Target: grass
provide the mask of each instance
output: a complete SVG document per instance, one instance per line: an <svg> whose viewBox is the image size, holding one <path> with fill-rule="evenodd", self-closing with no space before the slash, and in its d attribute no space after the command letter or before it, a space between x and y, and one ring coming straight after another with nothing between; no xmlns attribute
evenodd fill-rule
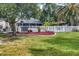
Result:
<svg viewBox="0 0 79 59"><path fill-rule="evenodd" d="M48 35L44 36L19 36L17 40L17 37L16 40L9 41L5 44L7 45L0 45L0 55L3 56L79 56L79 32L59 32L61 33L57 33L56 36L46 36ZM1 35L0 38L2 37Z"/></svg>

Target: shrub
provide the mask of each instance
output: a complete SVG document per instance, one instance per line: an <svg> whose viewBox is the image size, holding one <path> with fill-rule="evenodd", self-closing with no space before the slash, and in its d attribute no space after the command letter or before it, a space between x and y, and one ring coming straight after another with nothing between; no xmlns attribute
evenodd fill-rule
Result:
<svg viewBox="0 0 79 59"><path fill-rule="evenodd" d="M41 29L40 27L37 27L38 31L39 33Z"/></svg>
<svg viewBox="0 0 79 59"><path fill-rule="evenodd" d="M77 28L73 28L72 31L75 32L79 32L79 29Z"/></svg>

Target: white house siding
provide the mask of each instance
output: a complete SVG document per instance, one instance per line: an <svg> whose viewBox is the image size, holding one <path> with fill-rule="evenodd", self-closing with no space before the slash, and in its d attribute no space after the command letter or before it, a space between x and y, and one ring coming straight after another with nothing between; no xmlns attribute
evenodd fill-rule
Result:
<svg viewBox="0 0 79 59"><path fill-rule="evenodd" d="M0 25L4 28L6 27L6 25L5 21L0 21Z"/></svg>
<svg viewBox="0 0 79 59"><path fill-rule="evenodd" d="M75 29L79 29L79 26L45 26L47 27L43 26L41 26L39 27L43 27L45 28L41 28L41 32L49 31L60 32L69 32L73 31L73 27ZM5 28L7 24L8 27L7 32L10 32L11 30L10 25L9 27L9 23L1 22L0 21L0 25L2 25L4 29ZM21 31L21 27L24 27L22 26L15 25L16 27L16 31L21 32L28 32L26 31ZM39 26L33 26L34 27L27 28L30 29L34 32L38 32L38 31L37 27ZM1 28L0 30L2 30Z"/></svg>
<svg viewBox="0 0 79 59"><path fill-rule="evenodd" d="M0 26L2 26L2 28L0 28L0 31L3 32L4 32L3 29L6 29L4 28L8 27L6 30L6 32L10 32L11 30L9 23L4 21L5 20L0 20Z"/></svg>
<svg viewBox="0 0 79 59"><path fill-rule="evenodd" d="M43 27L41 28L41 32L45 32L45 31L54 31L54 32L70 32L73 31L73 27L74 29L78 29L79 30L79 26L40 26L40 27ZM8 26L7 32L11 32L11 29L9 23L4 21L4 20L0 20L0 25L2 25L3 27L2 29L0 29L0 31L3 31L4 28L6 28L6 26ZM22 29L21 28L25 26L18 26L18 24L16 22L15 27L16 27L16 31L18 31L18 32L27 32L27 31L22 31ZM33 32L38 32L38 30L37 27L39 27L39 26L33 26L27 29L31 29ZM44 27L44 28L43 28Z"/></svg>
<svg viewBox="0 0 79 59"><path fill-rule="evenodd" d="M73 31L73 29L76 29L79 30L79 26L47 26L45 27L45 26L40 26L40 27L43 27L41 28L41 32L45 32L45 31L54 31L54 32L72 32ZM34 27L28 28L28 29L31 29L33 32L38 32L38 29L37 28L38 26L33 26ZM18 27L19 29L18 29L19 32L23 32L23 31L21 31L21 27ZM44 28L43 28L44 27Z"/></svg>

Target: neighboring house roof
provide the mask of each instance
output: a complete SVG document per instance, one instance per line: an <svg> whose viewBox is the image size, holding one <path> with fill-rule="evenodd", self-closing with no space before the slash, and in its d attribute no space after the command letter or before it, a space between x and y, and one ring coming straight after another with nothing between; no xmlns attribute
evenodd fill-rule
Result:
<svg viewBox="0 0 79 59"><path fill-rule="evenodd" d="M36 19L32 18L30 20L28 19L18 19L20 20L16 23L23 23L21 22L26 23L31 23L38 24L42 24L42 22Z"/></svg>

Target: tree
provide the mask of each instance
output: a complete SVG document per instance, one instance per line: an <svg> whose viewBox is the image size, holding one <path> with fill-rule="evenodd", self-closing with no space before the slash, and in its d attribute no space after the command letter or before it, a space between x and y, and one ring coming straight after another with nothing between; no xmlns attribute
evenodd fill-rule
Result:
<svg viewBox="0 0 79 59"><path fill-rule="evenodd" d="M16 36L15 27L15 20L17 16L18 12L17 13L17 8L16 4L9 4L3 3L5 4L0 4L0 18L6 18L5 22L6 21L9 22L12 32L13 37L15 34Z"/></svg>
<svg viewBox="0 0 79 59"><path fill-rule="evenodd" d="M42 9L43 9L41 14L41 18L42 18L44 22L49 22L55 20L56 20L56 16L55 11L57 6L55 5L57 4L47 3L45 4L44 4Z"/></svg>
<svg viewBox="0 0 79 59"><path fill-rule="evenodd" d="M24 4L26 3L21 4L11 3L13 4L7 3L3 3L5 4L1 3L0 6L0 18L5 18L7 22L9 22L12 32L12 36L15 36L16 34L15 24L16 22L16 18L32 18L30 17L35 18L39 18L39 14L38 13L40 9L39 8L37 5L38 4L30 4L28 3Z"/></svg>
<svg viewBox="0 0 79 59"><path fill-rule="evenodd" d="M67 23L69 25L75 26L79 24L79 17L78 19L79 13L79 5L74 3L70 3L72 4L66 4L58 9L58 12L57 12L59 16L59 18L63 18L66 24Z"/></svg>
<svg viewBox="0 0 79 59"><path fill-rule="evenodd" d="M24 3L22 4L17 4L20 11L21 11L20 14L20 18L35 18L39 19L39 15L40 9L38 6L38 4L34 3Z"/></svg>

